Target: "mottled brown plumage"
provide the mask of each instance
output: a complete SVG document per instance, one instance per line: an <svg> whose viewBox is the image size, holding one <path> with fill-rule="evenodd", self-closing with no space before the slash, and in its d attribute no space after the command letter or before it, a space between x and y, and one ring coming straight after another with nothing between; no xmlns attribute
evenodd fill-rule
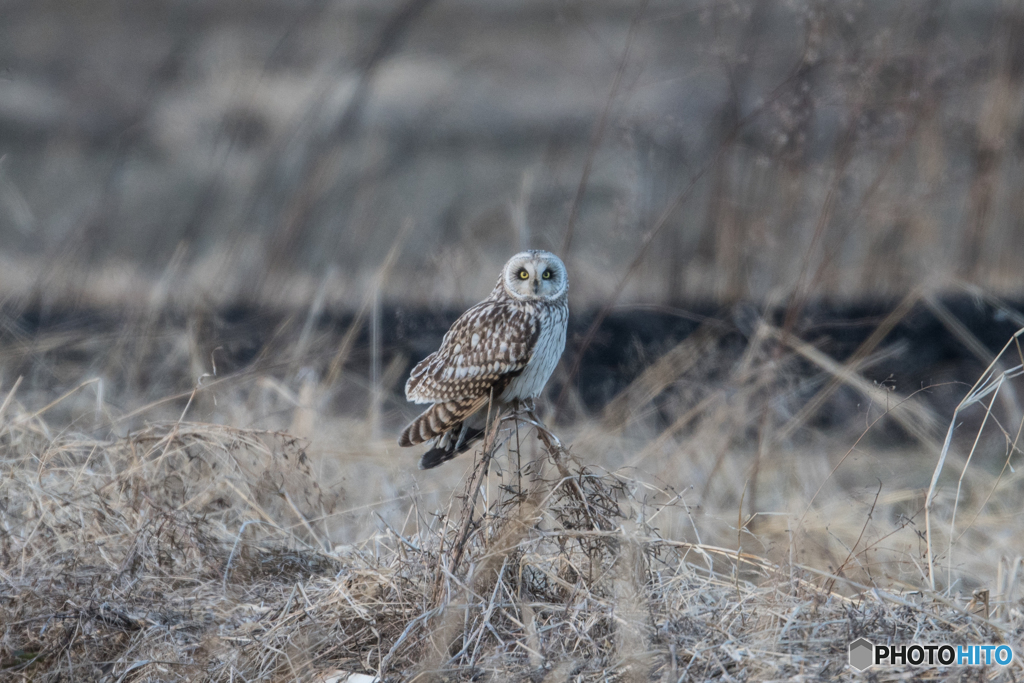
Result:
<svg viewBox="0 0 1024 683"><path fill-rule="evenodd" d="M416 365L406 386L407 397L418 403L444 401L457 397L485 395L502 378L521 372L529 360L538 336L537 319L515 302L488 299L468 309L444 336L440 349Z"/></svg>

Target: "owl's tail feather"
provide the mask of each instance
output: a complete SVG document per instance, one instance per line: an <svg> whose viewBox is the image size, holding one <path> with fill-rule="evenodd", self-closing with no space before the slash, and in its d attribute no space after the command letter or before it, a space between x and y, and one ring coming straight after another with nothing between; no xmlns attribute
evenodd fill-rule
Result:
<svg viewBox="0 0 1024 683"><path fill-rule="evenodd" d="M439 465L470 449L472 445L484 436L484 430L470 427L461 423L450 431L436 439L436 445L422 455L419 465L420 469L429 469Z"/></svg>
<svg viewBox="0 0 1024 683"><path fill-rule="evenodd" d="M438 465L465 451L482 435L483 431L463 424L464 420L486 405L488 398L458 399L435 404L411 422L403 431L398 440L400 446L410 446L430 441L431 448L423 457L420 464L421 469L427 469Z"/></svg>
<svg viewBox="0 0 1024 683"><path fill-rule="evenodd" d="M405 447L423 443L448 432L458 425L480 407L481 401L475 398L448 401L441 403L434 404L415 419L404 429L398 440L399 445Z"/></svg>

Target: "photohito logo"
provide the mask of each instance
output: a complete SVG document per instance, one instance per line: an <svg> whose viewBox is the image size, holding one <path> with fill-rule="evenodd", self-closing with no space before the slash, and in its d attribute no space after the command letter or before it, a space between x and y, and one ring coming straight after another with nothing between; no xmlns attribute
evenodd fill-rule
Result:
<svg viewBox="0 0 1024 683"><path fill-rule="evenodd" d="M875 645L863 637L849 643L849 664L855 669L862 671L873 665L879 665L948 666L952 665L967 666L997 665L1006 666L1012 662L1013 652L1008 645L959 645L943 644Z"/></svg>

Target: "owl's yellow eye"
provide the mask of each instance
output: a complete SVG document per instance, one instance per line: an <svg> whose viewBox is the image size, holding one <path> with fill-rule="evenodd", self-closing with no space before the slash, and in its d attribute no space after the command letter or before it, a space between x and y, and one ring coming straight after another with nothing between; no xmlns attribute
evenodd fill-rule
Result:
<svg viewBox="0 0 1024 683"><path fill-rule="evenodd" d="M518 273L519 278L523 280L527 280L530 276L527 270L525 268L520 270Z"/></svg>
<svg viewBox="0 0 1024 683"><path fill-rule="evenodd" d="M549 270L545 270L542 275L542 278L546 280L551 278L552 274L553 273Z"/></svg>

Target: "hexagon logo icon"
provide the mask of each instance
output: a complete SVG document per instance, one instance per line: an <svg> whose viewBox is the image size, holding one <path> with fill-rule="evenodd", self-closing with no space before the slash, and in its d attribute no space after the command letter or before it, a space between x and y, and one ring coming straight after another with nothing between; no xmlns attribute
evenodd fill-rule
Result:
<svg viewBox="0 0 1024 683"><path fill-rule="evenodd" d="M860 672L872 665L873 661L873 653L874 647L872 643L863 637L849 643L849 665Z"/></svg>

